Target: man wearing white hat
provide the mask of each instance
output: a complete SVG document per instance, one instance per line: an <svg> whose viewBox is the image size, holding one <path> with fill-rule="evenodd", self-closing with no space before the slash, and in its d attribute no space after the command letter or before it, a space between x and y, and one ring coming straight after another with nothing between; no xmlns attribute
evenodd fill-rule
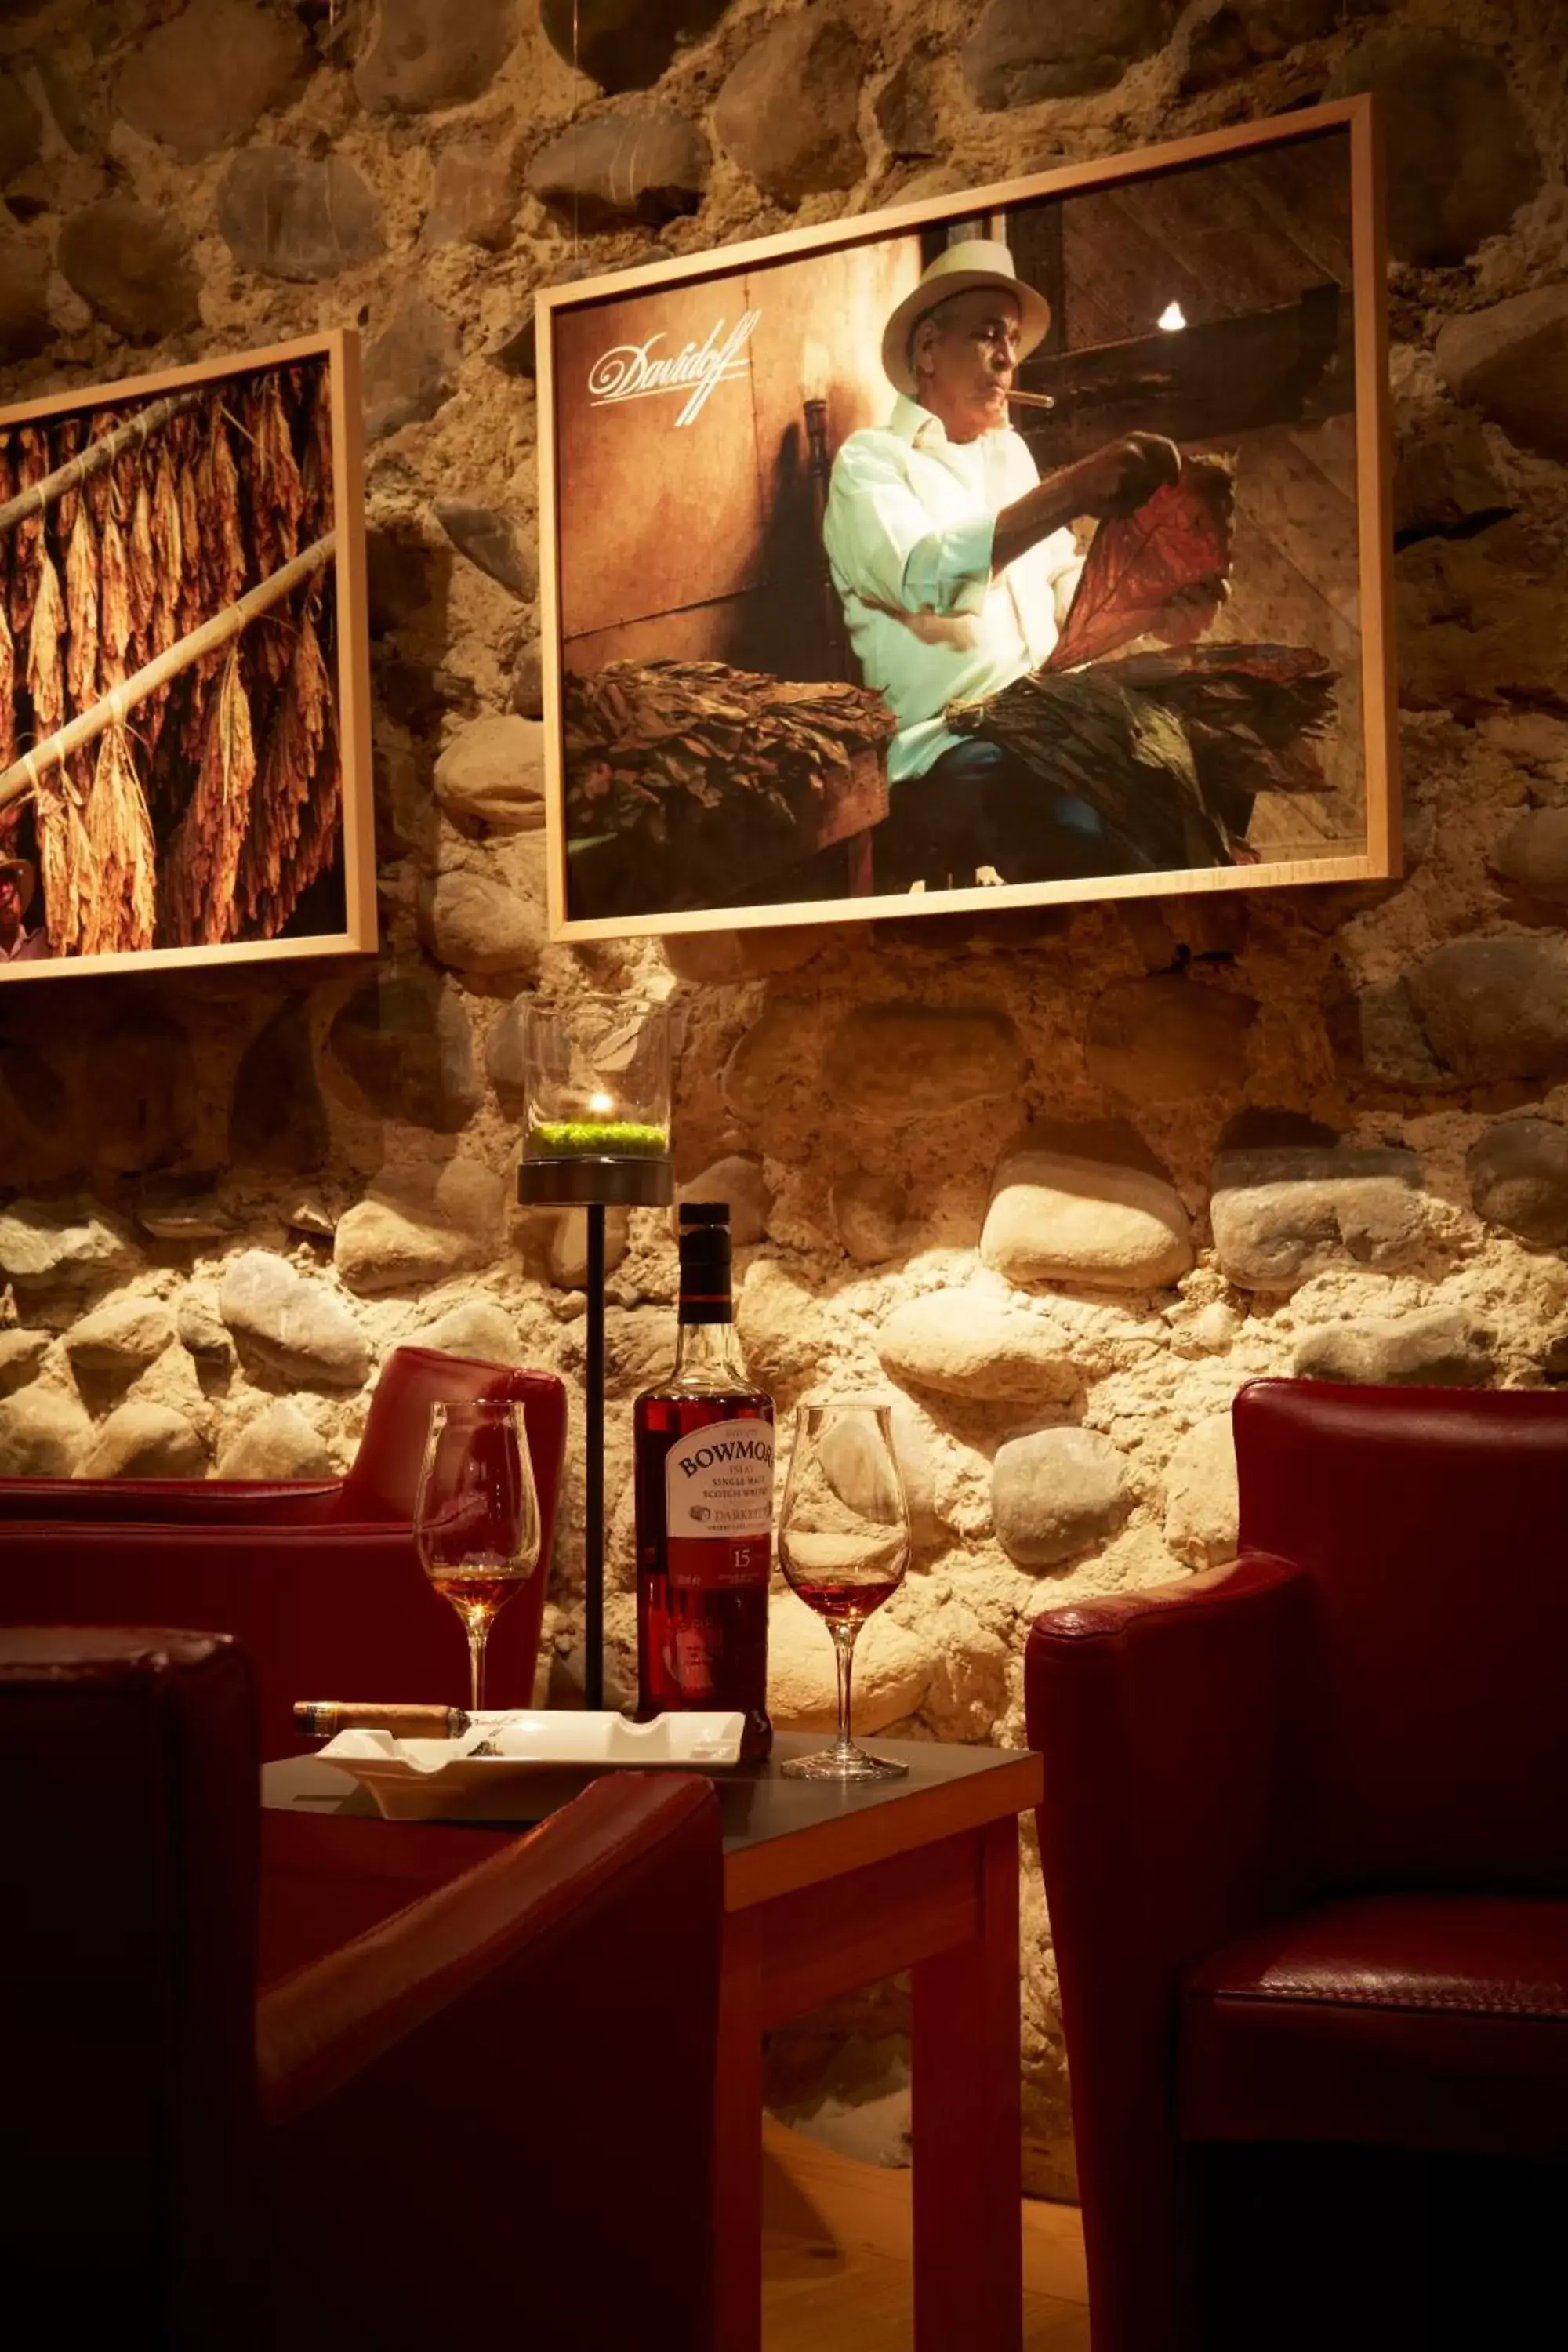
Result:
<svg viewBox="0 0 1568 2352"><path fill-rule="evenodd" d="M1173 442L1136 432L1042 480L1024 440L1009 427L1008 396L1016 366L1041 342L1050 324L1047 302L1017 277L1006 246L973 238L948 246L889 318L881 363L899 395L888 425L852 434L836 457L823 536L864 682L880 691L900 723L889 752L892 812L878 837L878 884L888 888L968 880L978 867L994 867L1005 882L1128 870L1130 853L1112 850L1087 803L1054 795L1026 766L998 746L949 730L941 715L949 702L986 698L1042 664L1051 652L1081 566L1070 523L1132 511L1181 468Z"/></svg>

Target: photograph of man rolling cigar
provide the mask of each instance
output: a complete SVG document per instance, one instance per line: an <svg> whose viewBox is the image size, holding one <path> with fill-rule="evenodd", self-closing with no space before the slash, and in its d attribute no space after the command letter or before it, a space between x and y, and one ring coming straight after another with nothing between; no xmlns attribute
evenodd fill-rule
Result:
<svg viewBox="0 0 1568 2352"><path fill-rule="evenodd" d="M957 208L925 228L748 265L638 289L635 275L550 298L544 393L553 440L560 686L553 800L563 929L658 927L659 918L774 909L776 920L896 911L910 897L983 889L1038 898L1244 881L1315 879L1371 871L1370 808L1387 772L1363 747L1363 685L1384 598L1357 383L1353 198L1348 132L1297 136L1069 194Z"/></svg>

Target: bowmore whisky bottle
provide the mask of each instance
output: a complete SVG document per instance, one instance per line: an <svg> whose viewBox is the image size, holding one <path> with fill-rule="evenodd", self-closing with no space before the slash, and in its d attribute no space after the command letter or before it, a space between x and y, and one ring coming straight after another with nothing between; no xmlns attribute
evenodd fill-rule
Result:
<svg viewBox="0 0 1568 2352"><path fill-rule="evenodd" d="M637 1398L634 1413L639 1717L668 1710L741 1712L745 1715L744 1756L765 1756L773 1739L766 1706L767 1642L773 1465L773 1402L747 1381L733 1331L728 1205L689 1202L679 1208L680 1289L676 1360L668 1381Z"/></svg>

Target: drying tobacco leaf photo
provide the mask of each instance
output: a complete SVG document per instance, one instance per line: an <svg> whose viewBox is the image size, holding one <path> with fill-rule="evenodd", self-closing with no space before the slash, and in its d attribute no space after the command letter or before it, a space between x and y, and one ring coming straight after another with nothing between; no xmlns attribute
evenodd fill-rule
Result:
<svg viewBox="0 0 1568 2352"><path fill-rule="evenodd" d="M331 355L316 352L132 399L107 387L60 415L0 426L0 870L11 882L0 918L0 979L70 961L333 937L345 929L342 747L337 685L340 630Z"/></svg>

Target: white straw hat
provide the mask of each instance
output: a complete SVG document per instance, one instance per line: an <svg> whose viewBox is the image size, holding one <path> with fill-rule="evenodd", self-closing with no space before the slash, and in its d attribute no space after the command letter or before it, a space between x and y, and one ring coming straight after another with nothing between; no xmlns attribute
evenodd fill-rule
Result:
<svg viewBox="0 0 1568 2352"><path fill-rule="evenodd" d="M967 239L948 246L925 269L917 287L896 307L884 330L881 357L886 375L899 392L912 395L918 388L910 364L909 348L914 327L923 316L942 303L965 291L1001 285L1015 299L1020 309L1019 356L1026 357L1042 342L1050 324L1049 306L1042 295L1017 278L1009 248L998 240Z"/></svg>

